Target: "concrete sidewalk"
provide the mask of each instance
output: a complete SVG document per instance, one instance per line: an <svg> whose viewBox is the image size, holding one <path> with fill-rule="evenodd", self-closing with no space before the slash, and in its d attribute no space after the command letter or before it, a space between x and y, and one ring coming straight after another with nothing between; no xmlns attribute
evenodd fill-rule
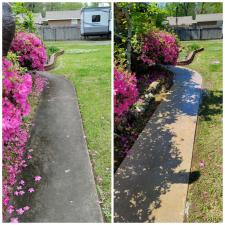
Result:
<svg viewBox="0 0 225 225"><path fill-rule="evenodd" d="M190 172L194 139L201 94L202 77L196 72L180 67L169 67L175 74L174 83L166 100L160 104L135 143L131 149L129 154L124 160L117 171L114 178L115 197L114 198L115 222L183 222L188 184L196 179L200 176L199 171L194 171ZM192 180L189 179L191 175Z"/></svg>
<svg viewBox="0 0 225 225"><path fill-rule="evenodd" d="M26 176L29 178L38 175L42 176L41 182L35 187L36 192L25 195L20 205L28 205L32 208L20 218L20 222L103 222L101 211L98 200L94 178L84 135L76 94L74 88L68 80L61 76L46 74L48 73L40 73L45 77L47 77L49 82L43 94L36 116L30 139L29 148L33 148L33 159L24 174L26 181Z"/></svg>

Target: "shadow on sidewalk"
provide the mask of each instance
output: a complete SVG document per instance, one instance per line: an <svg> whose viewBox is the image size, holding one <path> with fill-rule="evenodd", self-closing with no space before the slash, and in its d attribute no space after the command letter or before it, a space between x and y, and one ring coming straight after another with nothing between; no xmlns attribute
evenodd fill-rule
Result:
<svg viewBox="0 0 225 225"><path fill-rule="evenodd" d="M153 209L160 208L161 204L160 196L167 193L171 190L171 185L180 183L187 184L195 182L200 176L200 171L188 172L179 168L184 160L181 155L180 150L183 143L182 137L186 135L190 124L184 124L174 129L180 131L179 135L170 128L175 126L180 117L196 118L198 114L198 109L199 105L201 88L199 85L200 80L193 80L192 74L185 69L177 67L176 72L177 76L168 96L166 101L162 102L157 109L134 145L131 149L128 155L124 160L115 174L114 183L115 192L114 197L114 202L115 222L154 222L155 218L151 214Z"/></svg>

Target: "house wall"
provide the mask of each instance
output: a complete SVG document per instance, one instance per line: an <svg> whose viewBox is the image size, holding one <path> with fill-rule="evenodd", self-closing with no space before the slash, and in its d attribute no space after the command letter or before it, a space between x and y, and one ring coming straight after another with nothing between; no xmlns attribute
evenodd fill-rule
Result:
<svg viewBox="0 0 225 225"><path fill-rule="evenodd" d="M48 23L49 26L67 26L76 25L80 25L80 19L75 19L77 20L77 24L73 24L73 23L72 19L68 20L49 20Z"/></svg>
<svg viewBox="0 0 225 225"><path fill-rule="evenodd" d="M71 24L71 20L49 20L48 23L49 26L70 26Z"/></svg>

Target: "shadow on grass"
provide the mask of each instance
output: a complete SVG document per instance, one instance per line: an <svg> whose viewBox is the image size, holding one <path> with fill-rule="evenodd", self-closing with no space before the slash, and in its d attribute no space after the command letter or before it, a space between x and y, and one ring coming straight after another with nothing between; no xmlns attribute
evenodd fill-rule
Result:
<svg viewBox="0 0 225 225"><path fill-rule="evenodd" d="M92 41L107 41L111 40L111 36L107 35L109 36L105 35L101 35L103 36L89 36L83 40Z"/></svg>
<svg viewBox="0 0 225 225"><path fill-rule="evenodd" d="M155 218L152 214L153 210L161 207L161 195L165 194L171 190L171 184L189 184L195 182L200 176L200 172L196 171L190 172L182 169L184 159L180 151L184 146L187 151L192 150L192 146L185 146L186 142L182 138L189 138L188 132L195 133L194 126L189 126L197 116L200 97L201 88L198 83L202 80L197 76L193 76L193 74L182 68L171 68L178 74L173 85L166 101L162 102L149 121L127 156L122 163L116 173L114 179L114 186L115 190L114 199L114 222L154 222ZM185 118L193 118L191 122Z"/></svg>
<svg viewBox="0 0 225 225"><path fill-rule="evenodd" d="M204 90L203 94L202 103L200 107L199 115L203 120L208 121L212 120L212 116L220 114L222 114L222 107L223 97L223 93L222 91Z"/></svg>

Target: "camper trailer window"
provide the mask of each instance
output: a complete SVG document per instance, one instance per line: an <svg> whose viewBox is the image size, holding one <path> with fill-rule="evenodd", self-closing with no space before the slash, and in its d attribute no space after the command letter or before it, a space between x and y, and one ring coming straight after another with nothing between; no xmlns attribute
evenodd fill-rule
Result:
<svg viewBox="0 0 225 225"><path fill-rule="evenodd" d="M92 15L92 22L100 22L100 15Z"/></svg>

